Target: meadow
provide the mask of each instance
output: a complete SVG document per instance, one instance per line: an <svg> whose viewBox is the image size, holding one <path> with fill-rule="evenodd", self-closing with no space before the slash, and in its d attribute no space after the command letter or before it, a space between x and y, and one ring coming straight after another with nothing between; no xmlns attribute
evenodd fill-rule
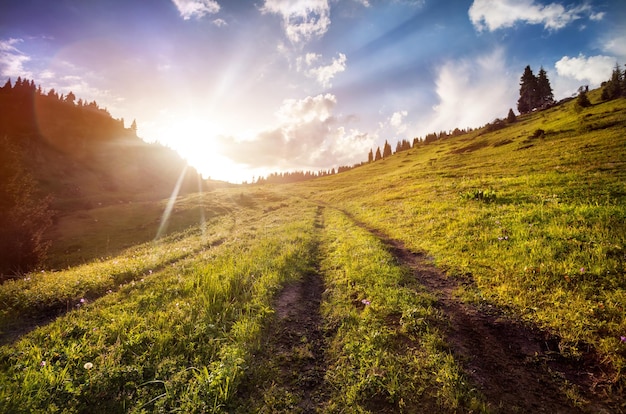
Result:
<svg viewBox="0 0 626 414"><path fill-rule="evenodd" d="M519 118L517 122L497 131L479 130L412 149L337 175L295 184L225 188L178 198L168 234L155 240L167 201L139 206L105 206L65 217L58 229L61 242L54 246L48 269L0 285L0 413L35 412L230 412L516 412L564 409L570 412L623 412L626 357L626 282L624 268L626 255L626 99L599 103L597 90L589 94L594 106L578 111L572 102ZM543 372L560 399L520 393L518 401L499 399L475 375L450 333L450 306L442 303L442 293L424 285L416 273L389 244L391 240L402 246L403 254L420 257L456 287L447 299L477 312L498 310L498 317L550 334L555 346L523 367L534 376ZM290 288L304 289L314 281L321 286L303 312L316 313L316 332L293 332L280 306ZM594 384L577 384L555 367L560 360L579 367L592 355L601 372ZM280 341L292 334L287 346Z"/></svg>

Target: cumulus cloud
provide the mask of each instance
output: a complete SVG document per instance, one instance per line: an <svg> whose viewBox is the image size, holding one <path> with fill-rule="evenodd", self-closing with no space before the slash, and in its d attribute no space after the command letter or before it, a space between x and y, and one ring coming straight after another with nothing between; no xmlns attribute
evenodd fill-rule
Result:
<svg viewBox="0 0 626 414"><path fill-rule="evenodd" d="M511 27L518 22L523 22L529 24L543 24L545 29L556 30L561 29L571 22L582 18L586 16L593 20L601 20L605 14L595 12L588 3L577 6L567 8L557 2L544 5L538 4L533 0L474 0L469 10L469 17L474 26L480 31L485 30L493 31L498 29Z"/></svg>
<svg viewBox="0 0 626 414"><path fill-rule="evenodd" d="M219 18L214 20L213 21L212 23L218 27L228 26L227 25L229 24L223 19Z"/></svg>
<svg viewBox="0 0 626 414"><path fill-rule="evenodd" d="M201 18L207 14L214 14L219 12L221 6L214 0L172 0L179 12L181 17L185 20L188 20L193 17L197 18Z"/></svg>
<svg viewBox="0 0 626 414"><path fill-rule="evenodd" d="M455 128L476 127L491 121L497 117L504 117L512 103L516 101L518 91L510 86L518 81L508 75L505 66L504 53L500 48L489 54L470 60L450 61L443 65L439 71L436 82L436 92L440 102L433 108L434 114L421 132L425 134L432 132L447 131Z"/></svg>
<svg viewBox="0 0 626 414"><path fill-rule="evenodd" d="M16 39L12 38L7 40L0 40L0 74L5 77L17 77L19 76L27 78L33 78L33 74L25 68L25 64L31 60L31 58L18 49L16 45L22 43L22 39Z"/></svg>
<svg viewBox="0 0 626 414"><path fill-rule="evenodd" d="M346 70L346 55L342 53L339 53L338 57L333 59L331 63L327 65L314 66L314 64L322 58L322 55L311 53L307 53L306 55L297 59L297 64L298 70L303 72L307 76L317 80L318 83L325 88L329 88L332 86L331 82L335 75Z"/></svg>
<svg viewBox="0 0 626 414"><path fill-rule="evenodd" d="M277 112L278 126L258 133L253 140L238 140L233 137L220 137L221 152L235 162L253 168L267 168L284 170L303 169L322 169L340 165L352 164L361 160L371 146L373 141L370 136L357 130L344 128L333 114L337 101L333 94L324 94L297 100L293 99L285 100Z"/></svg>
<svg viewBox="0 0 626 414"><path fill-rule="evenodd" d="M571 78L581 81L588 81L594 87L609 79L616 61L614 57L601 55L586 57L582 54L577 57L571 57L565 56L555 63L555 67L559 76Z"/></svg>
<svg viewBox="0 0 626 414"><path fill-rule="evenodd" d="M409 113L405 110L393 113L389 120L389 124L395 129L397 133L401 134L407 130L407 126L404 122L404 118L405 119Z"/></svg>
<svg viewBox="0 0 626 414"><path fill-rule="evenodd" d="M283 27L287 37L291 42L295 44L308 41L315 37L320 37L324 35L330 25L330 8L328 0L301 0L297 1L289 0L266 0L261 9L262 13L271 13L280 15L283 20Z"/></svg>

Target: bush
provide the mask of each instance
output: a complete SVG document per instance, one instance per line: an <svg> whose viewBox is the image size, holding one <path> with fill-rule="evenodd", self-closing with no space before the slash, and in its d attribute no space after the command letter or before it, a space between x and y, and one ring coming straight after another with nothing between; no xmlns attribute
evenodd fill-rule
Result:
<svg viewBox="0 0 626 414"><path fill-rule="evenodd" d="M465 192L461 194L461 198L465 200L475 200L489 203L495 201L497 197L495 191L491 190L473 189L475 190L470 190Z"/></svg>

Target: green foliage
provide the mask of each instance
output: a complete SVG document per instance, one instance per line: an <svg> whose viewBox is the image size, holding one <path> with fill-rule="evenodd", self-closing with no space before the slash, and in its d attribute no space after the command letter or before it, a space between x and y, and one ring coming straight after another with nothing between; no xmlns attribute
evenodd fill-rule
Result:
<svg viewBox="0 0 626 414"><path fill-rule="evenodd" d="M554 103L553 92L545 70L541 67L537 77L534 75L529 65L526 67L520 81L520 97L518 101L518 111L522 114L529 113L536 109L545 108Z"/></svg>
<svg viewBox="0 0 626 414"><path fill-rule="evenodd" d="M586 108L590 106L591 106L591 103L588 99L586 90L581 87L579 90L579 92L576 100L576 104L577 108L582 109Z"/></svg>
<svg viewBox="0 0 626 414"><path fill-rule="evenodd" d="M512 109L511 107L507 115L507 123L511 124L517 121L517 118L515 114Z"/></svg>
<svg viewBox="0 0 626 414"><path fill-rule="evenodd" d="M486 190L480 189L476 189L472 190L466 191L460 194L463 200L474 200L483 202L488 203L494 202L496 199L496 192L490 189Z"/></svg>

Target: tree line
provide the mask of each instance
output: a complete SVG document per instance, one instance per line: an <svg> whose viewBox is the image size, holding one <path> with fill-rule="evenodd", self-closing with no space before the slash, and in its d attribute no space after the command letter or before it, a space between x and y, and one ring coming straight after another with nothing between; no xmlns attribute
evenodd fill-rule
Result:
<svg viewBox="0 0 626 414"><path fill-rule="evenodd" d="M76 156L85 150L85 142L103 140L126 132L135 136L136 122L128 129L124 128L124 121L114 119L108 111L100 107L95 101L89 102L76 97L74 93L60 94L53 89L46 92L32 80L18 77L14 84L9 78L0 89L0 281L35 269L44 259L49 246L47 233L53 224L52 197L41 192L34 174L35 162L33 157L40 145L51 145L63 152Z"/></svg>

